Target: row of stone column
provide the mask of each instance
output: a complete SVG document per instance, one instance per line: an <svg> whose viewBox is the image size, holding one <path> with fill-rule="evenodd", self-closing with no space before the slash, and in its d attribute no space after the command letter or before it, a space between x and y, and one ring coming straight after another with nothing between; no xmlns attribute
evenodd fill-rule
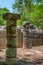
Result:
<svg viewBox="0 0 43 65"><path fill-rule="evenodd" d="M16 22L18 18L19 20L20 16L21 15L17 14L8 13L3 15L3 19L6 20L6 27L7 39L7 43L6 47L7 45L6 54L6 64L9 65L13 65L17 62L16 58L17 58L16 54L17 56L17 50L16 46L17 48L16 43L16 38L17 40L16 35L16 27L17 23ZM23 22L23 48L31 48L32 46L32 40L29 45L29 29L30 25L29 22L25 22L24 24ZM19 43L20 43L20 42L19 41Z"/></svg>

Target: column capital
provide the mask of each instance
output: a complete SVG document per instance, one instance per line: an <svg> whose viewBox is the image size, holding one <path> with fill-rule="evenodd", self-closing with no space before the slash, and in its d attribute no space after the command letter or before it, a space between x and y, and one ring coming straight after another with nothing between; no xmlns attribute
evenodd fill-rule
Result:
<svg viewBox="0 0 43 65"><path fill-rule="evenodd" d="M6 13L4 14L3 15L3 19L6 20L7 24L6 22L7 25L6 26L16 25L16 22L19 18L20 20L20 14L16 14L10 13Z"/></svg>
<svg viewBox="0 0 43 65"><path fill-rule="evenodd" d="M16 20L20 19L20 14L16 14L10 13L6 13L4 14L3 15L3 19L6 20Z"/></svg>

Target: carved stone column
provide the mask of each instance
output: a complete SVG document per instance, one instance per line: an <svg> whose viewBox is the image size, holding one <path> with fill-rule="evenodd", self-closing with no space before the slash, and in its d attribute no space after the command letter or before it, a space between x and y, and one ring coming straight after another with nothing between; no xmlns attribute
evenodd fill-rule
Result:
<svg viewBox="0 0 43 65"><path fill-rule="evenodd" d="M3 15L3 19L6 20L6 29L7 33L6 31L7 35L7 43L6 47L7 45L6 56L6 64L9 65L14 65L16 62L17 49L16 48L16 27L17 23L16 22L18 18L19 20L20 16L21 15L17 14L7 13Z"/></svg>
<svg viewBox="0 0 43 65"><path fill-rule="evenodd" d="M25 48L29 48L29 21L28 23L27 21L23 23L23 47Z"/></svg>

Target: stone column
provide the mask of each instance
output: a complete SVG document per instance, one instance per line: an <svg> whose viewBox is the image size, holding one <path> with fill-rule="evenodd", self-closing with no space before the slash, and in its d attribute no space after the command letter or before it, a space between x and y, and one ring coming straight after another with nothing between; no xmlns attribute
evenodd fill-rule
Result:
<svg viewBox="0 0 43 65"><path fill-rule="evenodd" d="M18 26L17 27L17 48L23 47L23 33L21 31L22 27Z"/></svg>
<svg viewBox="0 0 43 65"><path fill-rule="evenodd" d="M16 22L18 18L19 20L20 16L19 14L7 13L3 15L3 19L6 20L6 29L7 33L6 31L7 35L7 43L6 47L7 45L6 56L6 64L9 65L13 65L17 62L16 59L17 52L16 45L16 27L17 23Z"/></svg>
<svg viewBox="0 0 43 65"><path fill-rule="evenodd" d="M29 48L29 25L30 23L26 21L26 22L23 23L23 47L25 48Z"/></svg>
<svg viewBox="0 0 43 65"><path fill-rule="evenodd" d="M28 40L29 28L29 23L28 22L24 22L23 25L23 46L24 48L28 48Z"/></svg>

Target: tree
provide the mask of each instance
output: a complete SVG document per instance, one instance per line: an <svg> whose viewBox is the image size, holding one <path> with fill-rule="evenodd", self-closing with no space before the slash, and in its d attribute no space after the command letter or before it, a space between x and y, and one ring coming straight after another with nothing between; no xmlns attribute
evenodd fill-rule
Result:
<svg viewBox="0 0 43 65"><path fill-rule="evenodd" d="M15 3L16 4L13 4L14 13L15 12L22 14L21 15L21 19L23 20L27 20L29 16L30 15L26 15L30 13L29 12L31 11L31 8L32 0L16 0ZM16 10L17 10L17 11L16 12Z"/></svg>
<svg viewBox="0 0 43 65"><path fill-rule="evenodd" d="M6 25L6 23L3 19L2 17L4 13L6 13L10 11L6 8L0 8L0 25Z"/></svg>
<svg viewBox="0 0 43 65"><path fill-rule="evenodd" d="M21 15L21 20L24 21L26 20L31 21L29 22L35 25L39 28L43 29L43 0L15 0L15 4L13 4L13 7L14 13L20 13Z"/></svg>
<svg viewBox="0 0 43 65"><path fill-rule="evenodd" d="M34 7L33 11L30 13L30 17L31 23L32 23L38 27L39 28L43 29L43 4L39 3L41 4L37 3L39 4L35 4Z"/></svg>

